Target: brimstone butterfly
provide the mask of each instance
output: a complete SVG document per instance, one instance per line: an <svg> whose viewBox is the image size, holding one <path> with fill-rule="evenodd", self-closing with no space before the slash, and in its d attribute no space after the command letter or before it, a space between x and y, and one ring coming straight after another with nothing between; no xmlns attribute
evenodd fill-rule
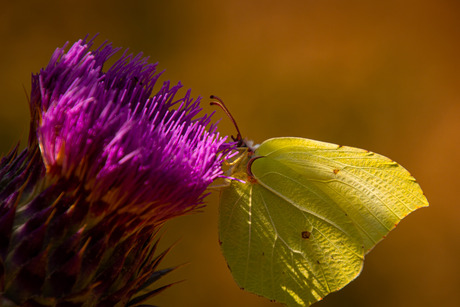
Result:
<svg viewBox="0 0 460 307"><path fill-rule="evenodd" d="M219 235L222 251L237 284L243 289L290 306L307 306L342 288L358 276L362 269L364 256L398 224L400 220L413 211L429 205L420 187L406 169L395 162L381 155L365 150L301 138L285 137L269 139L257 147L243 146L242 152L231 164L228 175L236 179L221 190L219 216Z"/></svg>

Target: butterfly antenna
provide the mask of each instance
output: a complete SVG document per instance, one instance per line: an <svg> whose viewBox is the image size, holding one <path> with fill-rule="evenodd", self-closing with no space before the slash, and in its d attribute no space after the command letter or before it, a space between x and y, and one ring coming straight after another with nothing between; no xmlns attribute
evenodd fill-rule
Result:
<svg viewBox="0 0 460 307"><path fill-rule="evenodd" d="M240 147L244 144L243 139L237 124L233 117L225 105L223 101L223 100L216 96L212 95L211 94L210 99L214 99L214 100L210 102L210 105L217 105L223 110L233 123L238 133L236 138L232 136L233 141L237 141L238 143L238 147Z"/></svg>

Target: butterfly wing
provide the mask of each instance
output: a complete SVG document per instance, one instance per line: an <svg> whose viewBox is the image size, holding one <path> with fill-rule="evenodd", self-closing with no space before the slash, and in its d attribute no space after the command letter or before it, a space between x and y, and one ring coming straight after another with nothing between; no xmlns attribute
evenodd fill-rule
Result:
<svg viewBox="0 0 460 307"><path fill-rule="evenodd" d="M309 305L331 292L339 290L360 274L364 255L393 228L405 216L419 207L426 206L427 202L419 186L406 170L396 163L380 155L359 149L300 138L275 138L265 141L256 151L253 157L263 157L250 162L248 156L235 171L234 176L247 182L232 181L230 186L222 191L219 222L219 229L223 252L234 277L239 286L249 291L289 305ZM248 162L252 176L248 178L247 168Z"/></svg>

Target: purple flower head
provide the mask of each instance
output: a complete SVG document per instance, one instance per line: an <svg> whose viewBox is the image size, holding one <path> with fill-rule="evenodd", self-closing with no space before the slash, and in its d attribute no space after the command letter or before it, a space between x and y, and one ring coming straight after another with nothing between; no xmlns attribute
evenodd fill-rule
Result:
<svg viewBox="0 0 460 307"><path fill-rule="evenodd" d="M79 40L65 53L65 46L55 51L47 67L32 78L31 108L33 117L32 130L36 134L46 171L50 178L64 178L82 183L88 193L87 200L94 203L91 209L99 214L107 214L114 211L134 213L159 222L171 217L191 210L202 203L205 190L214 179L222 175L221 164L232 152L234 145L216 132L216 125L210 122L211 116L196 117L201 110L199 105L200 99L191 99L189 90L182 98L177 98L181 84L172 86L166 81L156 94L151 96L155 84L161 73L156 73L156 64L149 64L147 59L140 54L134 56L125 52L118 61L105 71L103 66L109 58L119 51L106 43L91 52L92 41Z"/></svg>
<svg viewBox="0 0 460 307"><path fill-rule="evenodd" d="M222 176L222 162L233 155L236 144L225 142L227 138L219 136L209 115L200 116L199 99L191 99L189 90L183 97L177 98L181 85L172 86L166 81L154 96L152 91L161 73L140 54L136 56L125 53L110 68L104 68L108 59L120 50L106 43L95 50L90 50L93 42L77 41L67 52L64 47L55 51L48 66L32 77L32 87L30 105L32 119L28 147L20 153L15 149L0 161L0 305L43 306L133 306L162 291L167 285L140 294L173 268L157 270L167 251L157 254L158 231L166 220L194 209L201 205L208 185L215 179Z"/></svg>

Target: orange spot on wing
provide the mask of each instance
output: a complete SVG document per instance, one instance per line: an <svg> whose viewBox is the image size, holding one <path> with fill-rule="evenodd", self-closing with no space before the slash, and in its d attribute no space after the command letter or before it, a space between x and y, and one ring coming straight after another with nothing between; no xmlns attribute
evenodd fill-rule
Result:
<svg viewBox="0 0 460 307"><path fill-rule="evenodd" d="M305 239L309 239L311 235L311 232L307 231L303 231L301 234L302 238Z"/></svg>

